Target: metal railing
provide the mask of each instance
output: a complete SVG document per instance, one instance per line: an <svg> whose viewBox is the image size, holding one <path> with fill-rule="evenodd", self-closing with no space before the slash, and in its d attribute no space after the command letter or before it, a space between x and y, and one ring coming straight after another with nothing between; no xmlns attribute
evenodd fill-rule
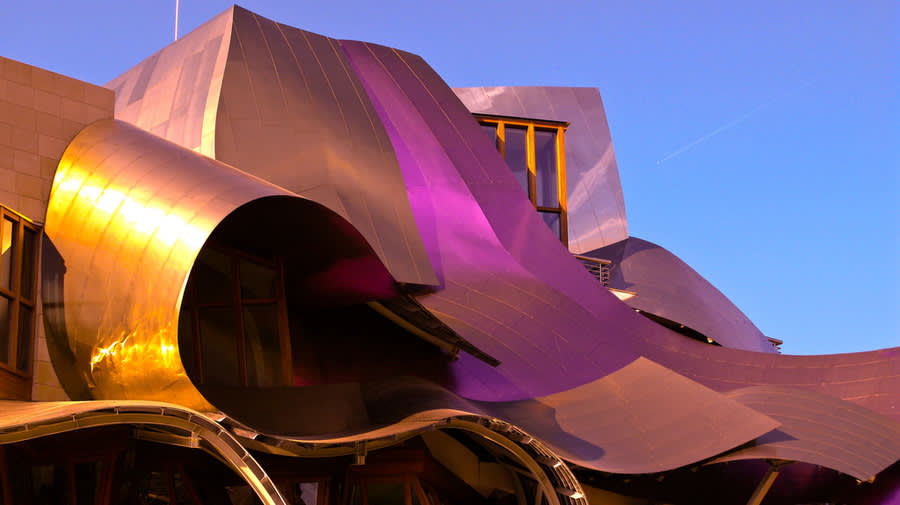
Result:
<svg viewBox="0 0 900 505"><path fill-rule="evenodd" d="M585 268L596 278L601 282L604 287L609 287L610 269L611 261L579 255L573 255L576 259L580 261Z"/></svg>

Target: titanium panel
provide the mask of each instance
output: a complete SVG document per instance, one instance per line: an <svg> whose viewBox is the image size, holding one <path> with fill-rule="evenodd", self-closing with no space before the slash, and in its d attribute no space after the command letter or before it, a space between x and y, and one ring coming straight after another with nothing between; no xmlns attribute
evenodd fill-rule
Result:
<svg viewBox="0 0 900 505"><path fill-rule="evenodd" d="M594 88L558 87L499 86L493 87L453 88L454 92L471 112L544 119L571 122L565 136L566 154L566 175L568 203L569 250L578 254L623 240L628 236L626 212L615 156L603 103L598 90Z"/></svg>
<svg viewBox="0 0 900 505"><path fill-rule="evenodd" d="M772 459L807 462L831 468L853 476L860 480L868 480L900 458L900 425L885 417L853 404L823 395L801 390L774 386L758 386L731 391L727 396L754 410L765 413L782 424L778 429L761 437L749 446L716 458L712 463L749 459Z"/></svg>
<svg viewBox="0 0 900 505"><path fill-rule="evenodd" d="M609 287L636 292L635 296L624 302L632 307L683 324L700 332L726 347L751 351L774 353L775 349L755 326L728 298L685 263L665 249L652 243L630 236L623 241L586 253L587 256L611 260Z"/></svg>
<svg viewBox="0 0 900 505"><path fill-rule="evenodd" d="M232 9L230 8L109 82L104 86L116 92L115 118L128 122L189 149L213 158L215 153L213 143L204 140L214 133L215 118L232 21Z"/></svg>
<svg viewBox="0 0 900 505"><path fill-rule="evenodd" d="M735 401L725 401L720 394L644 358L639 358L626 367L595 381L567 391L526 401L493 406L490 410L496 417L511 419L524 430L539 438L566 460L582 466L607 472L631 474L660 472L680 467L743 444L745 435L752 432L767 433L779 426L779 422Z"/></svg>

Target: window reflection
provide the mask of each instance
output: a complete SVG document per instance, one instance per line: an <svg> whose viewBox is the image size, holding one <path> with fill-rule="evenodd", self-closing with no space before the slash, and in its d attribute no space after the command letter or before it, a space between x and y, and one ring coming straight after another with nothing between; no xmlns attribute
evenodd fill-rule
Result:
<svg viewBox="0 0 900 505"><path fill-rule="evenodd" d="M535 158L536 206L545 207L559 207L557 163L556 146L556 131L537 129L534 130Z"/></svg>
<svg viewBox="0 0 900 505"><path fill-rule="evenodd" d="M527 127L511 126L505 127L504 155L507 163L527 193L529 190L528 150L527 141Z"/></svg>
<svg viewBox="0 0 900 505"><path fill-rule="evenodd" d="M281 360L290 352L282 346L290 339L279 315L284 310L283 279L280 264L222 246L207 244L195 262L186 289L179 320L180 351L186 371L195 379L205 384L225 386L271 387L284 385L286 374Z"/></svg>

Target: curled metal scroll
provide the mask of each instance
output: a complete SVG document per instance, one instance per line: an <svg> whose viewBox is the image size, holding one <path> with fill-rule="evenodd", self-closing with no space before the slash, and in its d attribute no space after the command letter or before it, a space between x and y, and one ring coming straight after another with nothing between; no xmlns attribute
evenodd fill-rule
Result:
<svg viewBox="0 0 900 505"><path fill-rule="evenodd" d="M338 222L331 234L360 242L352 227L331 211L281 188L180 147L120 121L107 120L90 125L73 140L61 159L51 194L45 230L49 253L43 258L45 317L51 359L67 392L76 399L115 399L164 400L200 410L214 409L195 388L181 363L176 323L184 286L197 254L217 225L241 206L274 196L298 203L290 209L297 215L309 214L321 227Z"/></svg>

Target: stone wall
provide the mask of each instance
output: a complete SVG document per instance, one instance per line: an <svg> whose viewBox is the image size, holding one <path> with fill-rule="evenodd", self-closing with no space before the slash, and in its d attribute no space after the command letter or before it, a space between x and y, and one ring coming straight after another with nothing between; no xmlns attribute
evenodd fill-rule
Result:
<svg viewBox="0 0 900 505"><path fill-rule="evenodd" d="M53 179L60 158L67 145L84 126L101 119L114 118L114 93L110 90L6 58L0 57L0 204L24 216L38 225L43 225ZM49 358L42 320L41 302L39 298L35 326L35 343L33 358L32 400L40 401L68 399L59 383ZM0 390L0 398L5 398L4 391Z"/></svg>

